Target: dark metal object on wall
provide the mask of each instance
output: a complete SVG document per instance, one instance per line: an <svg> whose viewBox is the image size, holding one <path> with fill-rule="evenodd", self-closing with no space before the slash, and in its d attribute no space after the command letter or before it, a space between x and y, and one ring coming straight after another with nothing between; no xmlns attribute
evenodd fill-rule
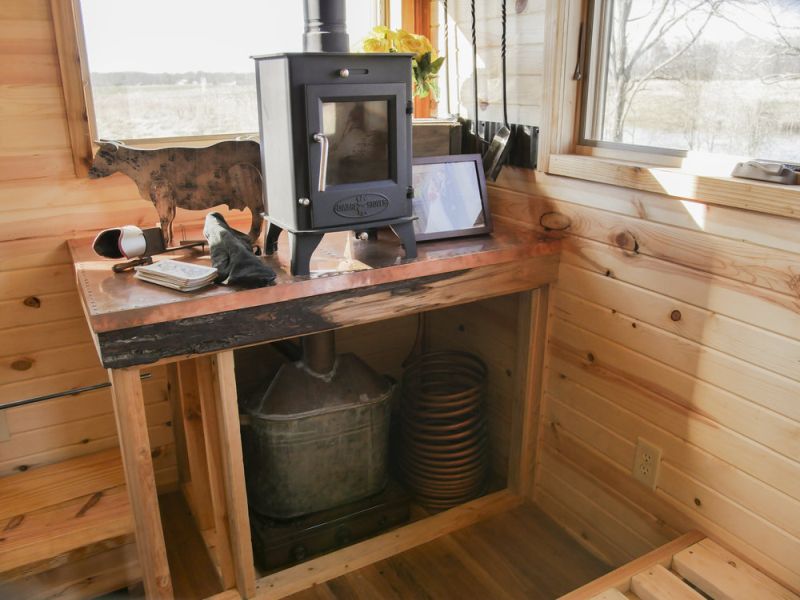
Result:
<svg viewBox="0 0 800 600"><path fill-rule="evenodd" d="M487 421L486 416L487 368L479 358L468 353L455 351L437 351L423 354L408 367L403 376L402 385L402 408L400 466L404 480L422 505L435 510L443 510L473 499L485 491L489 466Z"/></svg>

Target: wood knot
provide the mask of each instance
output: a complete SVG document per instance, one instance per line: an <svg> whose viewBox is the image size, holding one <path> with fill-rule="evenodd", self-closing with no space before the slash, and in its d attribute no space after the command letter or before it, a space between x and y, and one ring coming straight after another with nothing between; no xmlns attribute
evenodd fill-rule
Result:
<svg viewBox="0 0 800 600"><path fill-rule="evenodd" d="M39 298L34 296L29 296L24 299L23 302L24 305L33 308L41 308L41 302Z"/></svg>
<svg viewBox="0 0 800 600"><path fill-rule="evenodd" d="M639 243L636 237L630 231L623 231L616 234L613 239L614 243L620 248L638 254L639 250Z"/></svg>
<svg viewBox="0 0 800 600"><path fill-rule="evenodd" d="M9 520L3 530L4 531L9 531L14 529L21 525L25 518L25 515L16 515Z"/></svg>
<svg viewBox="0 0 800 600"><path fill-rule="evenodd" d="M26 358L16 360L11 363L11 369L18 371L25 371L29 370L32 366L34 362L32 359Z"/></svg>
<svg viewBox="0 0 800 600"><path fill-rule="evenodd" d="M588 352L586 356L587 360L591 363L592 363L595 361L595 357L593 353L592 352Z"/></svg>
<svg viewBox="0 0 800 600"><path fill-rule="evenodd" d="M541 214L539 221L540 226L546 231L563 231L567 229L571 226L571 218L561 213L552 211Z"/></svg>
<svg viewBox="0 0 800 600"><path fill-rule="evenodd" d="M680 321L682 317L682 313L678 310L673 310L670 315L671 320L675 322Z"/></svg>
<svg viewBox="0 0 800 600"><path fill-rule="evenodd" d="M80 509L75 516L80 517L84 516L91 508L98 504L102 497L104 493L101 491L94 493Z"/></svg>
<svg viewBox="0 0 800 600"><path fill-rule="evenodd" d="M702 502L699 498L695 497L694 500L694 504L699 507L702 506Z"/></svg>

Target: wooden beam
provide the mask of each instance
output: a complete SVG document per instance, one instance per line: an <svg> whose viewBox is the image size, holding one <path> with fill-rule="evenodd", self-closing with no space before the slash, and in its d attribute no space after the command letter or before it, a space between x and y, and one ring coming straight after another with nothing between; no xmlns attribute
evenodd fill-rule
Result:
<svg viewBox="0 0 800 600"><path fill-rule="evenodd" d="M674 197L800 219L800 185L783 185L719 176L698 175L678 168L652 166L648 164L569 154L555 154L550 157L549 173L558 175L652 192Z"/></svg>
<svg viewBox="0 0 800 600"><path fill-rule="evenodd" d="M54 28L67 119L75 175L80 178L86 177L92 161L93 153L89 116L92 111L88 101L89 87L88 71L83 43L84 39L79 5L77 0L50 0Z"/></svg>
<svg viewBox="0 0 800 600"><path fill-rule="evenodd" d="M410 32L431 38L431 0L402 0L402 28ZM431 117L435 103L430 97L414 99L414 116L417 118L427 118ZM435 44L436 40L430 40Z"/></svg>
<svg viewBox="0 0 800 600"><path fill-rule="evenodd" d="M582 0L547 0L546 4L544 82L544 88L542 112L543 118L539 139L538 160L538 170L550 173L550 155L559 153L572 152L578 123L579 91L578 81L572 78L578 58L578 41L582 15Z"/></svg>
<svg viewBox="0 0 800 600"><path fill-rule="evenodd" d="M654 565L670 566L673 555L706 537L701 532L691 531L639 558L628 563L606 575L591 582L574 591L559 598L559 600L587 600L611 588L615 588L626 593L630 588L630 582L633 576Z"/></svg>
<svg viewBox="0 0 800 600"><path fill-rule="evenodd" d="M549 290L546 286L533 291L522 294L518 315L518 340L517 385L511 422L512 434L509 455L508 487L512 491L526 497L532 497L535 467L538 461L538 430L539 426L547 323Z"/></svg>
<svg viewBox="0 0 800 600"><path fill-rule="evenodd" d="M216 418L219 429L220 446L227 504L227 515L237 588L243 598L254 598L256 586L245 483L234 365L234 355L232 349L214 355L211 360L213 379L216 389Z"/></svg>
<svg viewBox="0 0 800 600"><path fill-rule="evenodd" d="M171 598L173 593L161 522L143 398L142 388L138 368L126 369L111 369L108 373L112 384L114 408L129 499L134 518L137 550L147 596L152 599Z"/></svg>
<svg viewBox="0 0 800 600"><path fill-rule="evenodd" d="M229 589L235 586L235 580L228 519L230 512L226 499L226 482L223 473L223 463L229 440L220 439L220 435L217 394L210 356L193 360L201 409L202 427L205 449L207 476L209 487L212 522L215 533L215 543L214 550L219 566L223 589ZM195 488L195 496L200 496Z"/></svg>
<svg viewBox="0 0 800 600"><path fill-rule="evenodd" d="M257 598L281 598L300 591L421 545L495 515L512 509L524 502L522 498L505 489L397 529L265 577L257 581Z"/></svg>

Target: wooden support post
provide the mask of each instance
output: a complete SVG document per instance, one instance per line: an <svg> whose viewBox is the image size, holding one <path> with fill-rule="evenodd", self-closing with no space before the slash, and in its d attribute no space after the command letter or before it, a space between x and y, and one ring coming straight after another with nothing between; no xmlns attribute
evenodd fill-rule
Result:
<svg viewBox="0 0 800 600"><path fill-rule="evenodd" d="M202 432L204 443L207 474L208 490L211 512L215 543L214 550L219 567L223 588L228 589L236 586L228 520L226 516L229 512L226 499L223 461L226 451L227 440L220 439L217 394L214 382L210 357L200 357L193 360L199 397L200 411L202 418Z"/></svg>
<svg viewBox="0 0 800 600"><path fill-rule="evenodd" d="M208 464L202 419L202 412L195 360L186 360L177 364L179 388L178 397L181 409L182 428L184 432L188 467L188 481L184 482L184 494L201 532L212 529L214 521L209 479Z"/></svg>
<svg viewBox="0 0 800 600"><path fill-rule="evenodd" d="M247 504L237 396L234 367L234 357L232 349L215 354L211 360L217 392L217 419L222 452L222 462L227 498L228 515L231 543L238 590L243 598L253 598L256 592L254 562L252 551L248 511Z"/></svg>
<svg viewBox="0 0 800 600"><path fill-rule="evenodd" d="M183 415L181 403L181 388L177 362L166 365L168 400L170 404L173 426L173 433L175 441L176 457L179 481L180 486L190 481L189 461L186 443L186 435L184 430Z"/></svg>
<svg viewBox="0 0 800 600"><path fill-rule="evenodd" d="M136 544L147 597L151 599L172 598L173 592L161 522L140 376L138 368L109 369L109 376L112 383L112 394L126 484L134 519Z"/></svg>
<svg viewBox="0 0 800 600"><path fill-rule="evenodd" d="M548 306L548 287L544 287L521 294L518 317L517 384L512 415L512 430L509 457L508 487L512 492L528 497L532 497L537 453L545 349Z"/></svg>

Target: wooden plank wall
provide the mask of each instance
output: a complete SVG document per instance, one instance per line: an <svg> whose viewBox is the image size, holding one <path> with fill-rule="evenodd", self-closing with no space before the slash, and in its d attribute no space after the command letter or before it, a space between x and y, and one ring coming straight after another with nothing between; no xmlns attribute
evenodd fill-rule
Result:
<svg viewBox="0 0 800 600"><path fill-rule="evenodd" d="M515 395L520 393L522 374L518 372L518 349L519 345L517 319L521 297L515 294L430 312L427 321L427 331L430 350L459 350L469 352L481 358L488 366L488 395L487 400L490 458L493 474L500 480L505 480L508 473L509 450L511 438L511 421Z"/></svg>
<svg viewBox="0 0 800 600"><path fill-rule="evenodd" d="M545 0L508 0L507 5L507 79L508 112L510 122L537 126L541 125L541 111L544 64L544 22ZM432 0L432 39L436 40L440 53L448 56L450 78L451 104L450 109L455 113L474 116L473 68L471 34L470 0L447 0L449 44L445 44L445 17L443 0ZM500 2L489 2L477 0L476 5L476 34L478 45L478 89L480 120L502 121L502 91L500 47L501 35ZM446 88L442 81L442 101L439 107L439 115L447 116Z"/></svg>
<svg viewBox="0 0 800 600"><path fill-rule="evenodd" d="M70 237L90 235L105 227L128 224L151 226L158 220L154 207L139 198L134 184L119 174L103 180L78 179L74 176L49 0L6 0L0 4L0 401L5 402L100 383L108 380L96 357L82 314L64 241ZM0 476L113 446L117 443L109 390L102 390L0 412ZM164 369L153 369L144 389L159 482L167 486L176 478L170 413L166 398L166 381ZM178 219L183 223L202 220L203 214L179 211Z"/></svg>
<svg viewBox="0 0 800 600"><path fill-rule="evenodd" d="M576 180L507 170L490 193L495 216L552 235L565 235L560 275L551 300L540 454L534 500L588 548L613 565L619 565L689 529L698 528L730 547L787 585L800 589L800 283L800 239L798 221ZM637 482L630 475L639 436L663 448L661 468L655 492ZM570 223L564 234L552 230Z"/></svg>

